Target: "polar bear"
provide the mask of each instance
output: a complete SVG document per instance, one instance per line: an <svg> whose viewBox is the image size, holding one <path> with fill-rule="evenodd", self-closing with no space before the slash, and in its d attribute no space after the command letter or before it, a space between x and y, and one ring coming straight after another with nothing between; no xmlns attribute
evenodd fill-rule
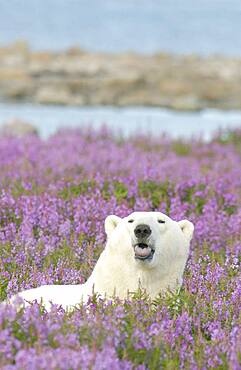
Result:
<svg viewBox="0 0 241 370"><path fill-rule="evenodd" d="M65 309L71 309L82 302L86 302L93 292L103 297L111 297L115 296L123 299L130 297L130 293L135 292L140 288L144 290L153 299L161 292L168 290L174 290L181 287L183 279L183 273L189 253L190 242L194 231L194 226L190 221L184 220L177 222L161 212L135 212L123 218L113 215L108 216L105 221L105 229L107 236L106 246L99 258L89 279L83 285L47 285L21 292L10 300L11 303L16 302L16 297L22 298L26 304L36 301L41 303L49 310L52 303L60 305Z"/></svg>

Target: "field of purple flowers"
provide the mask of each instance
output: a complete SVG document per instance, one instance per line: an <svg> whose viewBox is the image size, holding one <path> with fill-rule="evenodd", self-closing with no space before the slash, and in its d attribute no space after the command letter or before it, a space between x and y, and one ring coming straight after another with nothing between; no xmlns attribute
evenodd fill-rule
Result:
<svg viewBox="0 0 241 370"><path fill-rule="evenodd" d="M84 282L90 274L97 259L105 244L104 219L110 214L125 216L134 210L160 210L176 220L187 218L195 224L195 232L185 276L183 287L179 293L161 296L151 303L142 291L123 303L117 300L97 302L96 297L91 299L86 307L81 306L73 312L67 313L55 306L49 314L38 304L18 312L11 306L0 306L0 368L5 370L16 369L113 369L236 369L241 369L241 290L240 267L241 244L240 240L241 218L240 196L241 192L241 168L240 163L241 131L217 134L210 143L205 143L200 139L187 142L161 137L135 136L126 140L115 137L104 129L98 132L89 130L62 132L45 141L35 137L16 138L10 137L0 138L0 301L18 291L43 284L72 284Z"/></svg>

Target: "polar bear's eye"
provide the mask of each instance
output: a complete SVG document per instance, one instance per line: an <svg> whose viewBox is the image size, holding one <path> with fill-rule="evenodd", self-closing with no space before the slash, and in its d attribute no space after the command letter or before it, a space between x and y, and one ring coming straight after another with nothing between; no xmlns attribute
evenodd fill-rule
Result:
<svg viewBox="0 0 241 370"><path fill-rule="evenodd" d="M163 220L158 220L158 223L164 224L166 222Z"/></svg>
<svg viewBox="0 0 241 370"><path fill-rule="evenodd" d="M135 220L132 219L128 220L128 223L133 223L134 221Z"/></svg>

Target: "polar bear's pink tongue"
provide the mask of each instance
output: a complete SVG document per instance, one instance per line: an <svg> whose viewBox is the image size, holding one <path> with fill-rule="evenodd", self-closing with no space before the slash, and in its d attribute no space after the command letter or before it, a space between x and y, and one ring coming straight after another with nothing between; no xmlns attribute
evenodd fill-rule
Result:
<svg viewBox="0 0 241 370"><path fill-rule="evenodd" d="M151 249L148 245L148 247L141 248L141 247L137 245L135 248L135 255L139 257L146 257L150 255L151 253Z"/></svg>

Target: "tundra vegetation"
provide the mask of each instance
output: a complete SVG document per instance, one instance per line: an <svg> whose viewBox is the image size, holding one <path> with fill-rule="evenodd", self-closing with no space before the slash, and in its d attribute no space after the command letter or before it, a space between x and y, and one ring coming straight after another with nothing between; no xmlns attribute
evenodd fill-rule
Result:
<svg viewBox="0 0 241 370"><path fill-rule="evenodd" d="M115 298L111 300L98 300L94 295L85 306L81 305L73 312L66 312L60 307L53 306L51 312L36 304L18 311L12 306L0 305L0 367L5 370L16 369L152 369L241 369L241 319L240 240L241 218L240 198L241 180L240 152L241 132L220 132L208 143L199 138L191 141L172 140L165 136L153 137L138 135L126 139L117 137L105 129L98 131L87 129L80 131L62 131L45 141L35 136L18 137L0 137L0 301L20 291L45 284L78 284L84 282L90 274L105 244L104 220L107 215L114 214L124 217L135 210L158 210L177 220L188 218L195 224L195 233L185 273L183 286L180 292L167 294L151 301L142 290L123 302Z"/></svg>

